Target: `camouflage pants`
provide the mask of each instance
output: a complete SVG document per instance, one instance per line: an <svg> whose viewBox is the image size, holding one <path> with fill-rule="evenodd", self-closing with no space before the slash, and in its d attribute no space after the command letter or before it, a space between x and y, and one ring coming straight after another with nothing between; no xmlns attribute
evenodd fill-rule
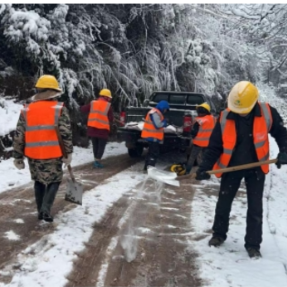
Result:
<svg viewBox="0 0 287 287"><path fill-rule="evenodd" d="M191 152L187 161L187 170L189 170L190 171L194 165L196 159L199 166L202 161L202 159L205 148L196 145L192 145L191 150Z"/></svg>
<svg viewBox="0 0 287 287"><path fill-rule="evenodd" d="M61 182L63 177L62 162L61 158L57 158L53 159L41 160L32 159L28 159L31 177L32 180L40 182L45 185L48 185L55 182Z"/></svg>

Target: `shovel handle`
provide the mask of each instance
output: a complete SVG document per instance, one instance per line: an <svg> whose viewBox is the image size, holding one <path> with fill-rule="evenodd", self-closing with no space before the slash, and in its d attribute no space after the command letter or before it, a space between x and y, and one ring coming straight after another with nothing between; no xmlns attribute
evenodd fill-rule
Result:
<svg viewBox="0 0 287 287"><path fill-rule="evenodd" d="M216 170L207 171L206 173L211 174L224 173L236 171L240 170L247 169L260 166L262 165L275 163L277 162L277 158L273 159L260 162L258 162L247 164L230 167ZM179 176L175 179L183 179L192 178L192 179L196 177L196 173L191 173L191 174L180 176Z"/></svg>

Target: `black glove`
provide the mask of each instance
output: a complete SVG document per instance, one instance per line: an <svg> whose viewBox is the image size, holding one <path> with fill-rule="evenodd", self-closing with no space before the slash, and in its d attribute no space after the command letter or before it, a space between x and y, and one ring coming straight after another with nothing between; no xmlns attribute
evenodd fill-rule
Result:
<svg viewBox="0 0 287 287"><path fill-rule="evenodd" d="M205 171L201 170L197 170L195 179L198 180L206 180L210 179L211 176Z"/></svg>
<svg viewBox="0 0 287 287"><path fill-rule="evenodd" d="M287 164L287 153L285 152L279 152L277 158L277 160L276 165L278 169L280 169L282 164Z"/></svg>

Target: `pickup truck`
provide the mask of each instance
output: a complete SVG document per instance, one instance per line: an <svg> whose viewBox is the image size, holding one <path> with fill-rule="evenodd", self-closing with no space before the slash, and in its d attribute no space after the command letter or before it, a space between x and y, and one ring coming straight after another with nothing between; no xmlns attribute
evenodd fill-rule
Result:
<svg viewBox="0 0 287 287"><path fill-rule="evenodd" d="M177 150L184 153L190 145L191 140L190 133L192 126L197 115L196 106L206 102L211 106L211 113L215 115L217 112L214 105L208 96L200 93L184 92L179 92L157 91L152 94L149 98L145 100L142 107L136 107L130 106L120 113L120 123L121 127L118 128L117 135L118 141L125 141L129 156L132 157L139 157L142 155L144 148L148 147L148 142L144 139L141 138L141 132L146 115L151 108L156 106L159 101L164 100L168 101L171 110L164 115L170 125L164 129L164 141L162 145L160 145L160 152L166 152L172 150Z"/></svg>

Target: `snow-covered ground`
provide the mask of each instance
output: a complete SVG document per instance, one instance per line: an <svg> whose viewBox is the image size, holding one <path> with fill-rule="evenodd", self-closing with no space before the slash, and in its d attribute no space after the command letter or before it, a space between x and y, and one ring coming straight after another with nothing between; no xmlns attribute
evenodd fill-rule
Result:
<svg viewBox="0 0 287 287"><path fill-rule="evenodd" d="M13 277L12 281L7 285L0 283L0 286L25 286L29 287L56 286L58 287L63 286L67 283L66 275L72 270L73 265L73 261L77 256L74 254L84 249L84 241L86 243L94 230L93 224L100 221L107 209L125 193L131 190L138 184L142 182L147 177L139 170L142 170L142 163L138 163L130 168L113 176L100 185L93 189L83 194L83 206L78 206L70 211L58 214L55 218L55 223L57 226L55 232L46 236L22 252L18 256L18 262L22 265L20 269ZM0 275L8 275L12 266L7 266L4 270L0 271ZM13 236L10 233L10 240L15 240Z"/></svg>
<svg viewBox="0 0 287 287"><path fill-rule="evenodd" d="M200 276L204 281L203 286L226 287L235 287L239 286L258 287L287 286L287 233L286 229L287 211L287 196L286 192L287 176L287 166L282 166L280 170L274 165L270 165L270 172L266 178L263 203L264 204L263 229L263 241L261 247L262 258L257 260L249 258L244 247L244 240L246 225L246 216L247 208L246 193L245 189L239 189L243 192L243 196L235 197L232 207L228 237L224 244L219 248L209 247L208 242L211 236L211 230L213 222L219 187L219 180L212 176L212 181L203 181L202 184L195 185L196 191L192 205L192 215L191 219L194 230L191 236L192 240L190 242L191 247L198 252L198 263L200 272ZM261 94L261 100L269 102L272 106L276 107L284 119L287 105L286 105L282 99L274 98L274 94L272 90L263 85L259 87ZM276 158L278 153L278 148L274 139L270 136L270 158ZM208 196L202 189L210 188L211 192Z"/></svg>

